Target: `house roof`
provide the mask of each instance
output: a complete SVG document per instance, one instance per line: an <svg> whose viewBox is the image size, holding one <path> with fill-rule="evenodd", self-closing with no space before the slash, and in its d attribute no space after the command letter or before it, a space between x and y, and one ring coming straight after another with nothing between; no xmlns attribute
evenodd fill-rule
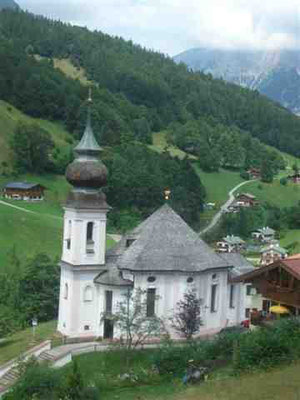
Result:
<svg viewBox="0 0 300 400"><path fill-rule="evenodd" d="M287 254L288 252L287 250L279 246L279 244L271 244L267 246L266 246L261 249L260 253L264 253L272 251L275 252L282 254Z"/></svg>
<svg viewBox="0 0 300 400"><path fill-rule="evenodd" d="M219 255L222 258L231 266L233 267L230 272L230 276L232 277L236 277L252 271L256 268L244 257L241 254L237 253L223 253Z"/></svg>
<svg viewBox="0 0 300 400"><path fill-rule="evenodd" d="M240 236L229 235L225 237L224 236L223 241L224 241L230 244L242 244L246 242L239 237Z"/></svg>
<svg viewBox="0 0 300 400"><path fill-rule="evenodd" d="M228 263L218 255L203 241L198 236L169 205L165 204L143 222L126 237L121 240L114 249L107 252L107 260L111 260L115 259L119 269L135 271L172 271L195 272L218 268L229 268ZM128 247L126 247L126 240L129 238L136 240Z"/></svg>
<svg viewBox="0 0 300 400"><path fill-rule="evenodd" d="M266 227L262 227L264 228L257 229L257 233L258 232L264 235L271 235L275 234L275 230L271 229L273 228Z"/></svg>
<svg viewBox="0 0 300 400"><path fill-rule="evenodd" d="M237 195L237 198L242 197L240 196L244 196L247 197L251 199L255 199L256 197L255 195L248 193L241 193Z"/></svg>
<svg viewBox="0 0 300 400"><path fill-rule="evenodd" d="M9 189L22 189L24 190L31 189L38 186L43 187L43 186L37 183L23 182L8 182L4 187L4 188Z"/></svg>
<svg viewBox="0 0 300 400"><path fill-rule="evenodd" d="M292 256L282 260L279 260L271 264L262 267L256 268L255 267L253 271L247 272L244 274L235 278L233 279L238 282L239 281L249 282L250 281L254 278L264 274L266 271L271 270L280 266L283 268L297 279L300 280L300 255L297 255L297 258L293 258L296 256Z"/></svg>

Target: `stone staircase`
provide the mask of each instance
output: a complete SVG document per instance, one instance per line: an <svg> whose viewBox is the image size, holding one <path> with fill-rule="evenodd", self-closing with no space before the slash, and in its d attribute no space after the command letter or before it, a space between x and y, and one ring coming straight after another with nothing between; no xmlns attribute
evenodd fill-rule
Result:
<svg viewBox="0 0 300 400"><path fill-rule="evenodd" d="M17 367L11 369L0 378L0 396L1 398L1 393L5 392L8 388L12 386L19 377L20 375L20 373Z"/></svg>

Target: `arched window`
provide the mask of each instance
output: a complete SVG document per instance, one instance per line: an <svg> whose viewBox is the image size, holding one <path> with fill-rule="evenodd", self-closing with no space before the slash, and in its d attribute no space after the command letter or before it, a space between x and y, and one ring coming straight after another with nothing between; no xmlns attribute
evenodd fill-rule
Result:
<svg viewBox="0 0 300 400"><path fill-rule="evenodd" d="M70 250L71 246L71 241L72 225L72 221L70 220L69 219L68 224L67 230L66 245L68 250Z"/></svg>
<svg viewBox="0 0 300 400"><path fill-rule="evenodd" d="M64 299L68 299L68 292L69 290L68 285L69 284L65 283L64 288Z"/></svg>
<svg viewBox="0 0 300 400"><path fill-rule="evenodd" d="M92 301L93 299L93 290L91 286L86 286L84 290L84 296L83 300L87 302Z"/></svg>
<svg viewBox="0 0 300 400"><path fill-rule="evenodd" d="M94 223L92 222L88 222L87 227L87 235L86 237L87 241L92 241L93 239L93 233Z"/></svg>

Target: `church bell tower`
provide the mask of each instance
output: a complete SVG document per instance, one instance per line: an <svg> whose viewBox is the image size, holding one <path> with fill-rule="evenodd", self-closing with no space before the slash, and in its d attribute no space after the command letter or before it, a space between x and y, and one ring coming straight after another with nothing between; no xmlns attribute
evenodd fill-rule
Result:
<svg viewBox="0 0 300 400"><path fill-rule="evenodd" d="M91 95L89 95L88 104L88 113L86 126L81 142L74 148L75 159L66 169L66 179L73 187L69 194L65 205L62 255L58 330L65 335L77 337L84 336L97 336L98 316L98 309L96 288L93 281L97 274L102 270L105 263L106 231L106 217L109 207L106 202L106 197L101 188L106 185L107 169L100 159L101 148L96 141L91 124Z"/></svg>

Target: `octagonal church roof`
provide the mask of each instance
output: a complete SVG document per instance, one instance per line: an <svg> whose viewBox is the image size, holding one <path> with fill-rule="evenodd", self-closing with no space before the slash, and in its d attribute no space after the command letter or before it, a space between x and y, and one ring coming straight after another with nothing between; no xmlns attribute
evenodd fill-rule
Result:
<svg viewBox="0 0 300 400"><path fill-rule="evenodd" d="M129 234L124 236L118 244L107 252L107 262L114 262L120 270L137 271L158 271L165 272L169 271L194 272L200 272L206 270L220 268L230 268L231 266L228 262L215 253L186 223L167 203L156 211Z"/></svg>

